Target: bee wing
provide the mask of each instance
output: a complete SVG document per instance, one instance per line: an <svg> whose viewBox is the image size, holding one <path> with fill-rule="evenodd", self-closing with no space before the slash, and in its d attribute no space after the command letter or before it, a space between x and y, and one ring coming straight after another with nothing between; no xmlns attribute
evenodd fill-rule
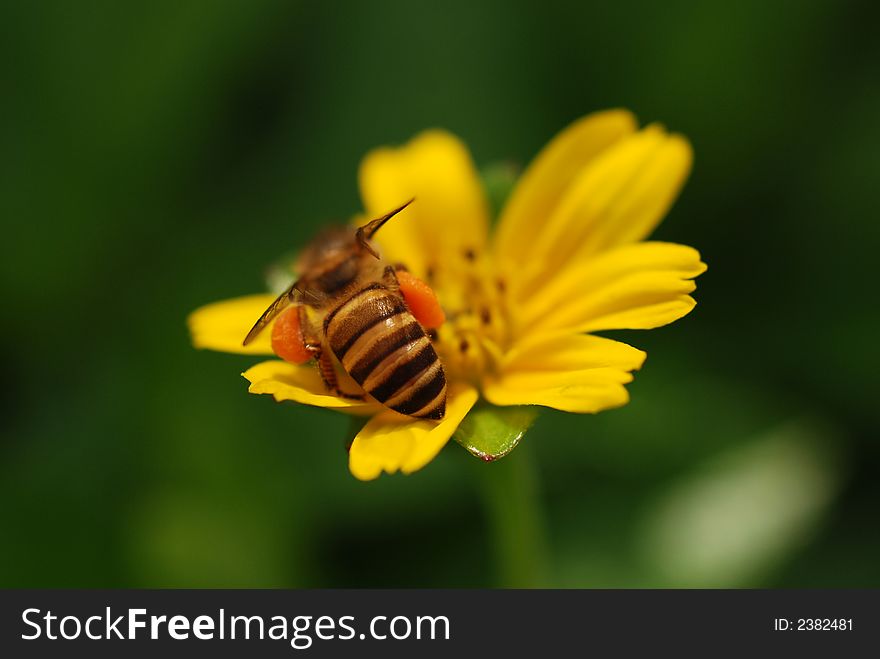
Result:
<svg viewBox="0 0 880 659"><path fill-rule="evenodd" d="M298 301L302 298L302 292L298 281L295 282L277 297L256 322L243 341L243 345L247 345L257 337L274 318L293 302Z"/></svg>

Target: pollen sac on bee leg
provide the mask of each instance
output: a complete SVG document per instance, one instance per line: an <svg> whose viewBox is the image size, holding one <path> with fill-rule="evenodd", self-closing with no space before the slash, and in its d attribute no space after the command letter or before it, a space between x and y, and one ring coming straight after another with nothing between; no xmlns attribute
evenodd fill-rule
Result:
<svg viewBox="0 0 880 659"><path fill-rule="evenodd" d="M313 354L306 346L302 331L299 306L291 306L280 314L275 321L272 330L272 348L274 353L283 360L296 364L302 364L307 362L312 358Z"/></svg>
<svg viewBox="0 0 880 659"><path fill-rule="evenodd" d="M437 329L446 321L445 314L434 291L430 286L407 271L401 270L396 273L401 292L408 308L419 323L427 330Z"/></svg>

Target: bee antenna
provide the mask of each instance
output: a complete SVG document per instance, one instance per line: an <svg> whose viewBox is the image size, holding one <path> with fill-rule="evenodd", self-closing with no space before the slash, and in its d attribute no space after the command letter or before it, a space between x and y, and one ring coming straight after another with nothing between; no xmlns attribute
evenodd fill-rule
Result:
<svg viewBox="0 0 880 659"><path fill-rule="evenodd" d="M373 236L386 222L399 213L416 200L413 198L381 217L371 221L357 230L356 237L360 245L377 258L379 258L378 254L368 242Z"/></svg>

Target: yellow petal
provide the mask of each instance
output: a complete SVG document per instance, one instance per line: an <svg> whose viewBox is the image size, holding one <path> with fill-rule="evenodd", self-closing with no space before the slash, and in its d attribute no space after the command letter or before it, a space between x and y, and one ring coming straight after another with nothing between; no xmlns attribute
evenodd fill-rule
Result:
<svg viewBox="0 0 880 659"><path fill-rule="evenodd" d="M242 346L242 341L256 321L274 300L276 296L272 294L258 294L226 300L204 306L190 314L187 320L194 347L233 353L271 355L271 328L267 328L252 342L247 346Z"/></svg>
<svg viewBox="0 0 880 659"><path fill-rule="evenodd" d="M349 463L351 474L362 480L376 479L382 472L392 473L399 471L409 474L423 467L439 453L477 400L478 396L475 388L458 383L450 388L445 417L440 423L429 421L417 421L390 411L383 412L369 421L355 438L349 452Z"/></svg>
<svg viewBox="0 0 880 659"><path fill-rule="evenodd" d="M706 267L696 249L681 245L659 242L645 242L626 245L602 253L588 260L562 268L536 294L523 298L518 313L520 332L529 333L563 329L575 332L582 332L612 329L648 329L667 324L687 314L696 304L689 294L696 288L692 279L705 271Z"/></svg>
<svg viewBox="0 0 880 659"><path fill-rule="evenodd" d="M276 401L291 401L320 407L331 408L358 414L371 414L382 408L378 404L337 397L330 394L324 384L317 369L314 364L296 365L278 360L270 360L255 365L242 374L250 383L248 391L255 394L272 394ZM347 382L339 385L347 386Z"/></svg>
<svg viewBox="0 0 880 659"><path fill-rule="evenodd" d="M616 142L635 131L636 121L632 114L625 110L609 110L588 115L574 122L547 144L524 172L503 209L495 238L495 251L499 258L515 265L525 258L533 237L540 231L542 225L551 214L565 191L579 173L599 154Z"/></svg>
<svg viewBox="0 0 880 659"><path fill-rule="evenodd" d="M422 133L403 147L378 149L367 155L361 164L359 175L361 193L365 207L371 217L381 215L415 196L415 202L378 232L376 238L386 258L404 263L418 276L424 277L429 265L445 258L461 258L461 254L468 249L479 251L484 249L488 230L488 205L476 170L467 149L459 139L447 132L434 130Z"/></svg>
<svg viewBox="0 0 880 659"><path fill-rule="evenodd" d="M551 333L533 337L522 342L505 356L500 368L500 373L484 381L483 392L487 400L497 405L517 405L536 404L570 412L591 413L623 405L630 400L624 385L633 379L630 371L640 369L645 357L645 353L628 345L601 337L563 333Z"/></svg>
<svg viewBox="0 0 880 659"><path fill-rule="evenodd" d="M691 168L692 154L690 145L682 136L668 133L656 124L620 141L602 153L578 175L540 231L511 282L513 287L531 284L531 288L541 284L550 264L560 268L616 246L642 240L650 234L665 214L677 196Z"/></svg>

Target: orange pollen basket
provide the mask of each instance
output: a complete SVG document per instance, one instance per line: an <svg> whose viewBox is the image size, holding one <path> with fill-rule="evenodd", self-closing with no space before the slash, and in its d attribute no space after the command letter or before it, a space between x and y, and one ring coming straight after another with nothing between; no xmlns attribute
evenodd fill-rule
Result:
<svg viewBox="0 0 880 659"><path fill-rule="evenodd" d="M443 325L446 318L443 310L434 291L430 286L407 271L399 271L397 275L401 293L409 309L418 322L426 329L436 329Z"/></svg>
<svg viewBox="0 0 880 659"><path fill-rule="evenodd" d="M277 356L286 361L297 364L302 364L310 360L313 355L306 347L301 328L299 309L296 305L281 313L275 321L272 331L272 349Z"/></svg>

